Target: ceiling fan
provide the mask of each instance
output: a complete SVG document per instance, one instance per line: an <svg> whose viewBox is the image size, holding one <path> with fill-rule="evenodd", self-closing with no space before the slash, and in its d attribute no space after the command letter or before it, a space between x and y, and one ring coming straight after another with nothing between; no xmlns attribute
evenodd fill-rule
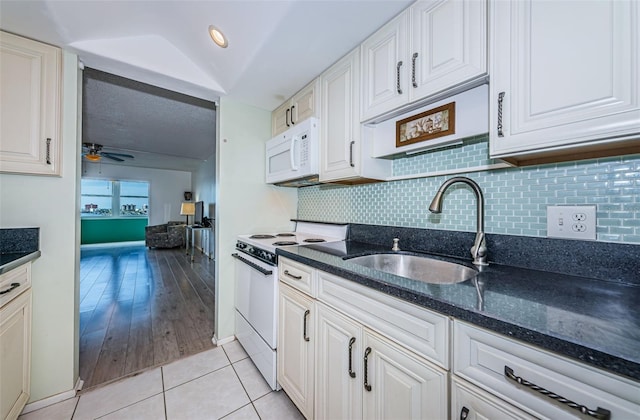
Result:
<svg viewBox="0 0 640 420"><path fill-rule="evenodd" d="M128 154L108 152L102 150L103 146L99 144L91 143L83 143L83 155L87 160L95 162L100 161L102 157L104 157L116 161L120 162L124 162L126 158L134 159L134 156Z"/></svg>

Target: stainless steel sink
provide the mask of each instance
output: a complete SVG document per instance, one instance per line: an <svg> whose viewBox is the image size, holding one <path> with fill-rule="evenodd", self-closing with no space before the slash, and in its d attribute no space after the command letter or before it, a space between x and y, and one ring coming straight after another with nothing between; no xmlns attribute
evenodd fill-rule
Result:
<svg viewBox="0 0 640 420"><path fill-rule="evenodd" d="M370 268L400 276L428 283L441 284L452 284L462 282L474 277L479 273L475 269L459 264L439 260L427 257L401 254L373 254L364 256L352 258L345 261L355 263Z"/></svg>

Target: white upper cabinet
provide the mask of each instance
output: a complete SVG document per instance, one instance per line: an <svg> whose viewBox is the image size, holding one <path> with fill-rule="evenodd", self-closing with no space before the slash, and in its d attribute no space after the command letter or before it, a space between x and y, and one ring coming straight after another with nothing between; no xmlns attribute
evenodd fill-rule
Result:
<svg viewBox="0 0 640 420"><path fill-rule="evenodd" d="M358 48L337 62L321 75L321 92L322 101L320 125L321 149L319 178L321 182L370 182L390 175L390 162L376 162L371 157L371 148L363 145L361 139L361 126L359 120L359 95L360 91L359 50Z"/></svg>
<svg viewBox="0 0 640 420"><path fill-rule="evenodd" d="M61 175L60 151L61 143L60 138L61 52L59 48L3 32L0 33L0 172L19 173L41 175Z"/></svg>
<svg viewBox="0 0 640 420"><path fill-rule="evenodd" d="M319 86L319 77L306 86L275 110L272 113L272 136L276 136L298 123L312 116L318 117L320 105Z"/></svg>
<svg viewBox="0 0 640 420"><path fill-rule="evenodd" d="M440 0L436 1L420 1L411 6L411 59L410 102L445 91L466 81L474 79L487 74L487 2L480 0L465 1L457 0Z"/></svg>
<svg viewBox="0 0 640 420"><path fill-rule="evenodd" d="M640 56L640 3L634 0L568 1L543 1L519 0L492 2L490 14L491 27L490 42L490 152L492 157L499 157L514 163L529 164L640 152Z"/></svg>
<svg viewBox="0 0 640 420"><path fill-rule="evenodd" d="M423 99L461 91L473 86L484 80L487 72L487 18L486 1L468 0L426 0L417 2L383 27L362 44L362 104L361 121L368 121Z"/></svg>
<svg viewBox="0 0 640 420"><path fill-rule="evenodd" d="M409 8L407 9L362 43L362 105L361 120L366 120L398 107L408 102L408 79L406 71L408 51Z"/></svg>

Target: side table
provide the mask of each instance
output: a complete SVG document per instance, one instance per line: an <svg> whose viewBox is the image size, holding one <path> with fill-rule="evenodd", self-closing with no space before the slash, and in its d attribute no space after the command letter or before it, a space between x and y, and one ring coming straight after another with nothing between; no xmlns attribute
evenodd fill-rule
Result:
<svg viewBox="0 0 640 420"><path fill-rule="evenodd" d="M202 253L207 255L209 259L211 259L210 244L210 233L213 229L210 227L192 225L186 227L186 254L191 256L191 261L194 262L195 244L195 232L202 232L201 239Z"/></svg>

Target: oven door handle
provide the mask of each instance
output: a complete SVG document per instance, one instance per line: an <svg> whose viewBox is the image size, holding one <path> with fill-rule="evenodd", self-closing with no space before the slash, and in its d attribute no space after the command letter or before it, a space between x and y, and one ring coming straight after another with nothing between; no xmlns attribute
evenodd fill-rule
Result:
<svg viewBox="0 0 640 420"><path fill-rule="evenodd" d="M273 272L269 270L266 270L258 265L242 257L239 254L235 253L231 255L231 256L248 265L261 273L266 276L271 275Z"/></svg>

